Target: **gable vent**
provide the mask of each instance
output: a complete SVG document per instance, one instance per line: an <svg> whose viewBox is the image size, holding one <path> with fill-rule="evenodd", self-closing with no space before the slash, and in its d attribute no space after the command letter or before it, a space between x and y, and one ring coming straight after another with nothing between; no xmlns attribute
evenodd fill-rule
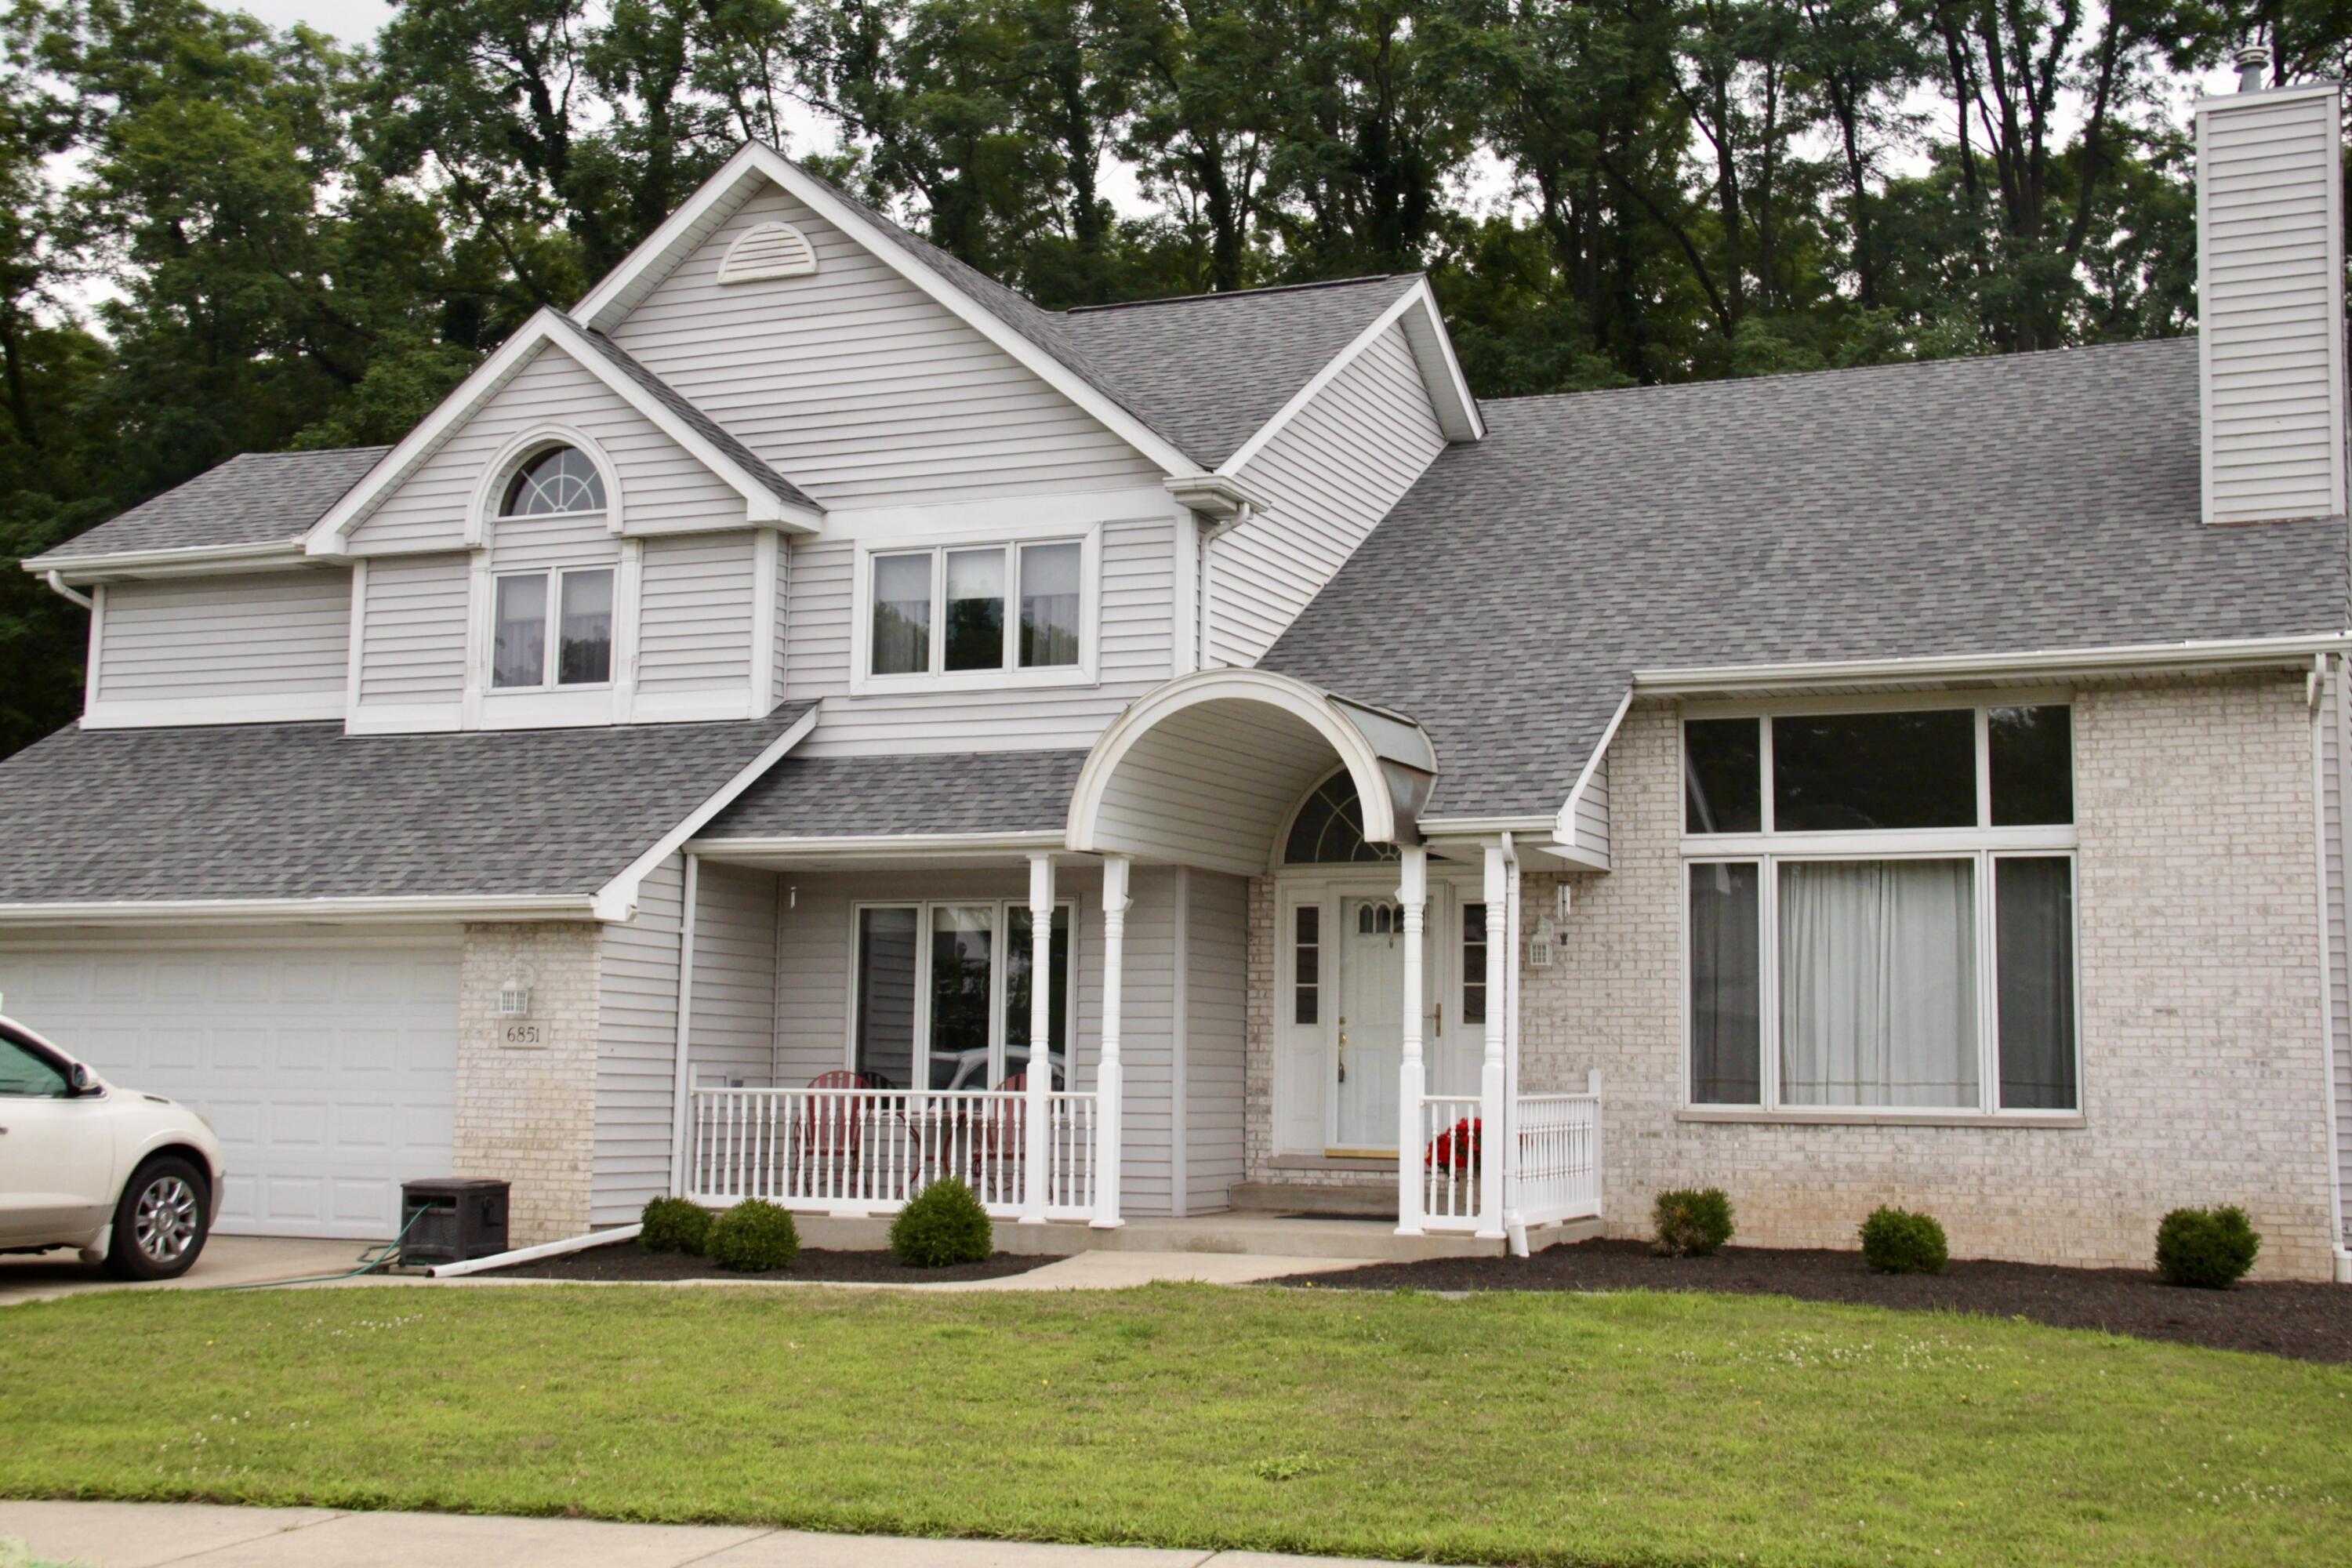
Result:
<svg viewBox="0 0 2352 1568"><path fill-rule="evenodd" d="M760 224L747 231L729 248L719 268L718 282L726 285L810 275L817 271L817 258L812 244L796 227L779 222Z"/></svg>
<svg viewBox="0 0 2352 1568"><path fill-rule="evenodd" d="M2347 427L2339 89L2333 84L2263 90L2260 52L2250 50L2242 89L2197 105L2200 332L2202 381L2204 515L2210 522L2247 522L2338 516L2346 512Z"/></svg>

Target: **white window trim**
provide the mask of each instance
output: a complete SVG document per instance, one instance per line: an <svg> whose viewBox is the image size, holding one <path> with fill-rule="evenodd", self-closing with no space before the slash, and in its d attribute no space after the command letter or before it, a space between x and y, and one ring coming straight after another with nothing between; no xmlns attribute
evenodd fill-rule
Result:
<svg viewBox="0 0 2352 1568"><path fill-rule="evenodd" d="M1046 523L986 530L858 540L853 574L851 691L852 696L1093 686L1098 683L1099 653L1101 522L1076 527ZM1030 668L1014 667L952 672L940 669L945 628L944 557L951 550L1003 547L1007 552L1006 611L1008 658L1017 645L1019 587L1017 550L1022 546L1073 542L1081 546L1079 658L1076 665ZM901 675L871 674L873 563L876 556L919 553L932 552L932 670Z"/></svg>
<svg viewBox="0 0 2352 1568"><path fill-rule="evenodd" d="M617 468L597 442L583 432L568 425L539 424L506 441L487 466L468 504L464 542L468 548L487 548L499 525L509 520L499 512L509 483L523 466L545 450L563 446L577 449L598 472L607 502L601 514L607 531L617 536L624 531L623 492ZM599 513L583 511L562 515L591 517Z"/></svg>
<svg viewBox="0 0 2352 1568"><path fill-rule="evenodd" d="M490 662L485 670L485 691L495 700L515 696L612 692L617 683L621 634L620 595L622 584L619 561L607 563L580 563L489 573L491 634L488 651ZM604 572L614 580L606 678L599 681L562 682L558 679L563 583L572 575ZM548 583L544 616L541 682L529 685L498 685L495 681L496 637L498 593L505 581L541 577Z"/></svg>
<svg viewBox="0 0 2352 1568"><path fill-rule="evenodd" d="M856 1071L860 984L858 940L864 913L870 910L908 910L916 912L918 931L913 1020L914 1066L923 1068L923 1080L902 1087L917 1094L934 1093L928 1082L931 990L931 923L936 910L981 908L992 910L993 935L1009 938L1011 913L1028 910L1026 898L949 897L935 899L875 899L851 901L848 923L848 990L841 1067ZM1070 961L1067 966L1066 1015L1071 1037L1065 1044L1064 1089L1076 1089L1080 1019L1080 961L1083 949L1080 900L1074 897L1056 897L1055 908L1068 914ZM993 1089L1004 1075L1006 1041L1005 1007L1008 964L1001 961L1005 951L1001 942L993 948L990 971L990 1070L981 1089Z"/></svg>
<svg viewBox="0 0 2352 1568"><path fill-rule="evenodd" d="M1991 826L1988 709L2024 706L2076 706L2070 691L1910 693L1685 705L1675 728L1677 779L1687 753L1685 726L1694 720L1956 709L1973 709L1978 826L1842 832L1775 832L1773 816L1773 725L1761 724L1759 762L1762 833L1701 835L1685 831L1682 789L1674 795L1681 856L1676 919L1680 1056L1677 1118L1688 1121L1868 1125L2084 1127L2087 1083L2082 994L2079 826ZM1781 1101L1779 986L1779 876L1785 861L1965 859L1971 863L1979 1096L1977 1104L1945 1108L1790 1105ZM2008 858L2059 858L2070 867L2075 1106L2066 1110L2013 1109L2000 1105L1997 948L1994 862ZM1745 1105L1696 1102L1692 1079L1695 1022L1691 996L1690 887L1694 868L1727 862L1759 867L1759 1103ZM2079 814L2079 772L2070 747L2070 786Z"/></svg>

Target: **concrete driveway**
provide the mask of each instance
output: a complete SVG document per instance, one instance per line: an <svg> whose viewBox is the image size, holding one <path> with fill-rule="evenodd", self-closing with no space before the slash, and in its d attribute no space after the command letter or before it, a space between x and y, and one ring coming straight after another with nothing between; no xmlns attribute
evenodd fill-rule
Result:
<svg viewBox="0 0 2352 1568"><path fill-rule="evenodd" d="M157 1285L132 1285L115 1280L99 1267L82 1264L72 1251L0 1256L0 1306L95 1291L136 1289L182 1289L261 1283L340 1273L356 1268L360 1255L373 1244L363 1240L341 1239L325 1240L213 1236L195 1265L181 1278Z"/></svg>

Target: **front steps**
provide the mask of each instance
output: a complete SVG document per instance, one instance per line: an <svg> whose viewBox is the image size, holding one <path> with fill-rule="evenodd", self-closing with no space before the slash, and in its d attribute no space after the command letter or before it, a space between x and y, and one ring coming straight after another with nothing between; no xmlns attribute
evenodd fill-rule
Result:
<svg viewBox="0 0 2352 1568"><path fill-rule="evenodd" d="M1097 1229L1078 1221L1030 1226L1002 1219L994 1225L994 1243L999 1250L1024 1256L1067 1256L1088 1250L1176 1253L1211 1253L1308 1258L1351 1258L1384 1262L1502 1255L1504 1242L1463 1236L1397 1237L1391 1220L1370 1220L1255 1211L1239 1211L1183 1218L1134 1217L1117 1229ZM889 1219L795 1215L803 1246L832 1249L874 1249L887 1247ZM1581 1221L1530 1232L1530 1246L1537 1248L1599 1235L1598 1222Z"/></svg>

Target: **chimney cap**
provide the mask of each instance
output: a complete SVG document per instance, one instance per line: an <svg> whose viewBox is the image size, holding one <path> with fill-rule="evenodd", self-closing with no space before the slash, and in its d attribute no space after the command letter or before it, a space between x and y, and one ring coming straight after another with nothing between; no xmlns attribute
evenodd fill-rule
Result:
<svg viewBox="0 0 2352 1568"><path fill-rule="evenodd" d="M2234 59L2239 70L2239 91L2242 93L2263 91L2267 68L2271 60L2271 53L2267 46L2252 43L2235 51Z"/></svg>

